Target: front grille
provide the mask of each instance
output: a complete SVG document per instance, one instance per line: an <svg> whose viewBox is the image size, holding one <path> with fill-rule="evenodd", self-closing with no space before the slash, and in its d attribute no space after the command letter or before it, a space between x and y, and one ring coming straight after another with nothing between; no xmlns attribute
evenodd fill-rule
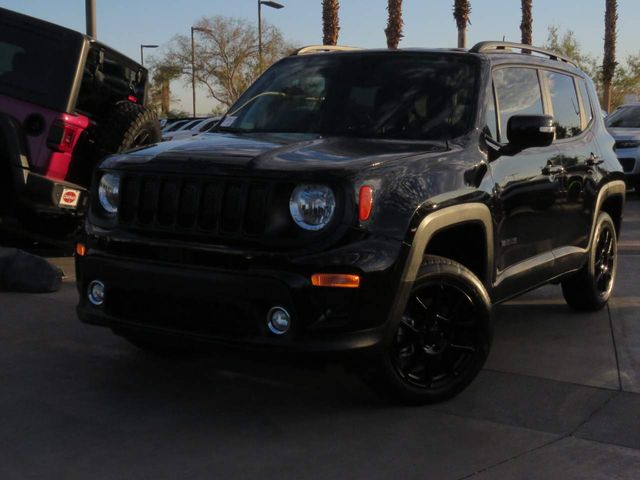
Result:
<svg viewBox="0 0 640 480"><path fill-rule="evenodd" d="M635 166L635 159L633 158L620 158L619 161L621 163L624 172L632 172Z"/></svg>
<svg viewBox="0 0 640 480"><path fill-rule="evenodd" d="M265 231L275 188L274 182L233 178L185 177L174 175L149 175L127 174L122 178L120 204L118 220L119 225L125 228L184 235L238 238L259 238Z"/></svg>

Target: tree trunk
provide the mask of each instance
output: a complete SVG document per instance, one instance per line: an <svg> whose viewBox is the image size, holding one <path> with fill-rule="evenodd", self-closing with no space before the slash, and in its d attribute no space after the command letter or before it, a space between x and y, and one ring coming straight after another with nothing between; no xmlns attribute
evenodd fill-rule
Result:
<svg viewBox="0 0 640 480"><path fill-rule="evenodd" d="M466 31L471 11L470 0L455 0L454 3L453 15L455 19L458 30L458 48L466 48Z"/></svg>
<svg viewBox="0 0 640 480"><path fill-rule="evenodd" d="M339 0L323 0L322 4L323 14L323 45L336 45L337 43L340 29L339 24Z"/></svg>
<svg viewBox="0 0 640 480"><path fill-rule="evenodd" d="M402 0L388 0L388 4L387 8L388 12L388 19L387 26L385 30L385 34L387 39L387 45L389 49L397 49L400 41L403 36L402 31L403 27L402 10Z"/></svg>
<svg viewBox="0 0 640 480"><path fill-rule="evenodd" d="M161 86L161 113L165 115L170 111L170 81L167 79L163 79Z"/></svg>
<svg viewBox="0 0 640 480"><path fill-rule="evenodd" d="M522 18L520 27L521 31L521 43L523 44L532 45L532 0L522 0Z"/></svg>
<svg viewBox="0 0 640 480"><path fill-rule="evenodd" d="M603 97L603 107L606 111L610 111L611 105L611 94L612 84L615 73L616 65L616 26L618 17L617 12L617 0L606 0L605 23L604 55L602 68L604 96Z"/></svg>

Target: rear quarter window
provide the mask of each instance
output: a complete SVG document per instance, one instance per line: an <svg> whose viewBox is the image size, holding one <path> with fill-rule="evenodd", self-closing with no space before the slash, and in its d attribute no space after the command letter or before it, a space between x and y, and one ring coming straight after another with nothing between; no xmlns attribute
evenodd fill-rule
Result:
<svg viewBox="0 0 640 480"><path fill-rule="evenodd" d="M82 36L78 33L63 29L55 29L44 22L23 20L19 21L0 12L0 94L32 103L57 111L66 111L69 101L77 63L79 59L82 45Z"/></svg>

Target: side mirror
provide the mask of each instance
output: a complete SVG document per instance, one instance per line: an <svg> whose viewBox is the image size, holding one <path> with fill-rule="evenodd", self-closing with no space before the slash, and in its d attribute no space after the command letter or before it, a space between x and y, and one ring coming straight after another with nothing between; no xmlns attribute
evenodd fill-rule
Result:
<svg viewBox="0 0 640 480"><path fill-rule="evenodd" d="M554 141L556 130L553 117L549 115L515 115L509 119L507 127L507 138L510 146L516 147L520 149L549 146Z"/></svg>

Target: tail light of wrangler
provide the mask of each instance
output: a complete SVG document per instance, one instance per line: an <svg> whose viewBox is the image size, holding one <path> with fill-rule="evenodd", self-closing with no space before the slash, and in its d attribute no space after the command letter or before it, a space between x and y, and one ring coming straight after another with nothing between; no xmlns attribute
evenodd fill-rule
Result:
<svg viewBox="0 0 640 480"><path fill-rule="evenodd" d="M52 150L63 153L68 153L73 150L78 139L83 130L89 125L89 119L81 115L74 116L74 115L63 114L60 118L56 119L51 125L47 139L47 144Z"/></svg>

